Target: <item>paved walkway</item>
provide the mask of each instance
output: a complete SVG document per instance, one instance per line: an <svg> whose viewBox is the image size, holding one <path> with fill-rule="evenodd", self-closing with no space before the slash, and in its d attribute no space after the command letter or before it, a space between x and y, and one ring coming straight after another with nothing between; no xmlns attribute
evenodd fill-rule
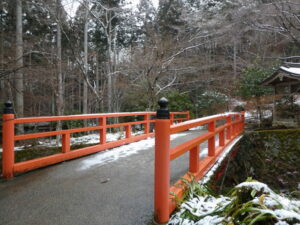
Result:
<svg viewBox="0 0 300 225"><path fill-rule="evenodd" d="M8 181L0 180L0 225L136 225L151 224L153 216L154 148L148 148L135 154L109 162L82 169L82 167L87 161L106 153L103 152L51 166L24 174ZM188 153L171 163L172 179L172 183L178 180L188 169ZM188 135L178 137L171 142L173 146L188 140L198 135L204 131L197 130L185 132Z"/></svg>

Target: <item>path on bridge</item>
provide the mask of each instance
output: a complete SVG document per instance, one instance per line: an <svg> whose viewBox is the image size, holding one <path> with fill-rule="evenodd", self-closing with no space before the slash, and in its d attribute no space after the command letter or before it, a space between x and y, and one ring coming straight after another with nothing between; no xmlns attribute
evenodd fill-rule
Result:
<svg viewBox="0 0 300 225"><path fill-rule="evenodd" d="M0 225L136 225L151 224L153 217L153 197L154 175L154 139L152 147L147 146L142 150L134 154L115 160L97 164L95 160L101 158L104 154L108 154L108 151L98 153L45 168L26 173L8 181L0 180ZM188 171L188 153L171 162L171 184L175 183L178 179ZM175 146L194 137L205 131L199 129L185 132L172 140L171 145ZM206 147L201 144L201 151ZM131 143L128 147L137 143Z"/></svg>

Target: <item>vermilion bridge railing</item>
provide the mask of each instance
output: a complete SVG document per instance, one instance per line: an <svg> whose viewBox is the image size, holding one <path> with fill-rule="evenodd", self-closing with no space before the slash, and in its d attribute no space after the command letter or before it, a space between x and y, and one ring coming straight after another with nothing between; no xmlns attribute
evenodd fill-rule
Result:
<svg viewBox="0 0 300 225"><path fill-rule="evenodd" d="M199 180L201 179L217 160L219 155L223 152L224 148L229 145L232 141L244 131L244 112L238 113L229 113L212 116L199 119L191 120L178 124L172 125L168 112L166 99L161 99L159 103L161 107L157 112L157 118L155 124L155 155L154 202L155 220L160 224L167 223L170 215L176 207L175 199L182 199L187 187L184 181L181 179L172 186L170 186L170 162L185 153L189 151L189 171L184 176L185 180L191 181L192 179ZM208 130L206 133L202 133L197 137L170 149L170 135L176 133L184 131L201 125L207 125ZM208 155L204 158L200 160L200 149L199 145L208 140ZM219 138L217 147L215 142L217 134Z"/></svg>
<svg viewBox="0 0 300 225"><path fill-rule="evenodd" d="M15 173L23 172L35 169L57 163L67 160L76 158L101 151L144 139L155 135L150 130L150 124L156 122L150 117L156 114L154 112L140 112L120 113L98 114L63 116L35 117L21 118L15 119L11 102L6 102L4 112L2 119L3 119L3 141L2 145L3 149L2 158L2 171L4 179L13 177ZM23 140L56 136L61 134L61 146L62 144L61 153L21 162L15 162L14 152L15 142ZM77 120L81 120L84 119L94 119L98 120L98 126L93 126L71 129L58 130L54 131L40 132L27 134L15 135L15 125L18 124L35 123L56 121ZM95 145L74 150L71 150L70 138L72 133L86 132L89 131L99 131L99 143ZM125 127L125 138L123 139L109 142L106 141L107 128ZM139 116L143 117L143 120L131 122L108 124L107 122L109 118L124 117L133 117L135 116ZM171 123L189 120L190 116L189 112L172 112L171 115L172 118ZM136 136L132 136L132 125L143 124L144 133Z"/></svg>

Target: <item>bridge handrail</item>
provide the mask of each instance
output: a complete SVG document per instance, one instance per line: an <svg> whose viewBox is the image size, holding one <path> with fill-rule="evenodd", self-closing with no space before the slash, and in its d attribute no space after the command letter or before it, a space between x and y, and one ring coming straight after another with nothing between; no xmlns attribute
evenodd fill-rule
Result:
<svg viewBox="0 0 300 225"><path fill-rule="evenodd" d="M144 139L153 136L154 134L150 132L150 124L156 121L150 118L155 115L155 112L134 112L93 114L62 116L35 117L19 118L15 118L12 108L8 108L3 115L3 137L2 170L3 178L9 178L13 177L15 173L28 171L60 162L90 154L119 146ZM57 135L61 135L61 153L16 163L14 157L14 153L15 141L46 137L56 136ZM28 134L15 135L15 124L35 123L55 121L74 120L78 120L80 119L98 119L98 126L92 126L77 128L52 131L37 132ZM99 143L95 145L74 150L71 151L71 134L74 133L89 131L94 131L99 129ZM106 140L107 129L115 127L125 127L125 139L108 142ZM107 124L107 119L115 117L124 117L126 116L144 116L143 120L130 122ZM179 122L187 120L190 118L188 110L187 112L172 112L171 114L174 119L172 122L178 121ZM143 124L144 133L136 136L131 136L131 131L132 125ZM181 117L175 119L176 115L181 115Z"/></svg>
<svg viewBox="0 0 300 225"><path fill-rule="evenodd" d="M187 130L195 127L204 125L209 123L212 121L214 121L224 119L228 116L231 115L233 116L237 114L235 113L223 113L225 114L220 114L196 119L183 122L183 123L172 125L170 129L171 129L171 134L172 134Z"/></svg>
<svg viewBox="0 0 300 225"><path fill-rule="evenodd" d="M156 115L156 113L154 112L120 112L118 113L110 113L90 114L71 115L59 116L48 116L32 117L18 118L14 119L14 124L32 123L42 122L61 121L73 120L86 119L109 118L118 117L132 116L151 115ZM170 115L186 115L188 116L182 119L188 118L189 114L189 110L185 112L170 112ZM174 120L180 120L183 118L174 118Z"/></svg>
<svg viewBox="0 0 300 225"><path fill-rule="evenodd" d="M170 162L188 151L190 153L189 162L189 171L182 177L189 182L193 179L200 180L217 160L219 156L228 145L238 136L243 132L245 119L244 112L239 113L226 113L183 122L172 126L170 119L160 119L158 114L155 124L155 184L154 188L155 192L154 202L155 220L160 224L168 222L170 214L176 209L176 200L182 199L187 186L185 182L181 179L176 182L173 186L170 186ZM208 127L207 132L193 139L178 145L172 148L170 146L170 135L203 125L207 125ZM199 155L200 153L200 149L199 145L208 140L208 156L200 161ZM215 141L216 135L219 135L219 143L217 147L215 145ZM226 123L217 126L217 121L221 120L226 120Z"/></svg>
<svg viewBox="0 0 300 225"><path fill-rule="evenodd" d="M81 119L88 119L107 118L131 116L150 115L155 115L155 112L122 112L120 113L110 113L90 114L84 114L74 115L54 116L50 116L32 117L20 118L16 118L15 121L16 124L25 123L47 122L56 121L78 120Z"/></svg>

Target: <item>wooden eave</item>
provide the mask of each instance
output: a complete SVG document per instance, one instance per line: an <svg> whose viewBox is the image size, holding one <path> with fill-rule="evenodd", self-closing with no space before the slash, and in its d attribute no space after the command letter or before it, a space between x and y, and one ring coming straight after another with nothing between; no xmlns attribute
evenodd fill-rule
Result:
<svg viewBox="0 0 300 225"><path fill-rule="evenodd" d="M261 82L261 85L266 86L277 86L275 85L280 84L282 85L286 83L286 84L290 84L291 82L300 84L300 75L295 73L289 72L281 68L278 69L278 70L269 77L265 79L265 80Z"/></svg>

